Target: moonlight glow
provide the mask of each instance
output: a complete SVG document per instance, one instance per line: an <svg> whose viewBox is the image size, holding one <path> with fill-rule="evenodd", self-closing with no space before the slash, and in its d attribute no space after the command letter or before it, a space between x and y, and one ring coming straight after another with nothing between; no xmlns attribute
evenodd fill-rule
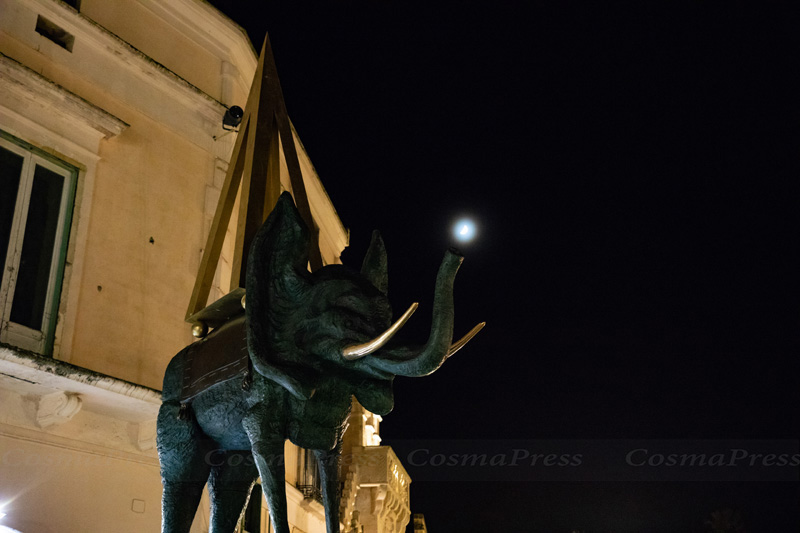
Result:
<svg viewBox="0 0 800 533"><path fill-rule="evenodd" d="M453 232L456 239L461 242L469 242L473 240L476 234L476 228L474 222L468 219L461 219L453 226Z"/></svg>

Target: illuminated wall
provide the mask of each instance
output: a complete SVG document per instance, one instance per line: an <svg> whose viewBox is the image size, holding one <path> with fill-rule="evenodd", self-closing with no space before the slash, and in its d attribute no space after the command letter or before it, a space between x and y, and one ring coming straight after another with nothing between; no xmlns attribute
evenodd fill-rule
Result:
<svg viewBox="0 0 800 533"><path fill-rule="evenodd" d="M244 106L258 58L241 28L202 0L0 0L0 139L7 152L62 168L72 181L63 231L63 249L53 250L52 268L40 277L54 300L41 328L52 331L34 344L9 333L14 327L10 290L18 280L9 274L0 297L0 429L0 524L26 532L159 531L161 486L155 446L155 422L163 373L170 358L193 339L184 316L236 135L224 132L221 120L227 106ZM341 520L349 525L356 509L367 531L403 531L408 520L408 478L390 448L379 446L378 418L355 404L346 453L369 459L361 469L357 460L342 471L346 487ZM320 246L324 263L336 263L349 238L298 139L298 154L313 215L320 228ZM323 507L296 488L304 474L297 449L287 442L287 490L290 524L300 532L324 531ZM227 293L233 241L231 225L210 300ZM205 496L192 530L200 533L208 528L208 500ZM282 183L290 190L285 164L281 165ZM26 202L12 204L15 214ZM268 527L264 511L262 531Z"/></svg>

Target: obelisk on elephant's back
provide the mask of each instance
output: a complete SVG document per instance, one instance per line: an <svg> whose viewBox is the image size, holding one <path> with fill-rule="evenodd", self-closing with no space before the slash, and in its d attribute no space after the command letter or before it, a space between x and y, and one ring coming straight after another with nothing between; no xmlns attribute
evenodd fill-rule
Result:
<svg viewBox="0 0 800 533"><path fill-rule="evenodd" d="M226 320L229 313L239 311L245 285L246 256L256 233L276 204L281 191L280 171L282 159L285 163L294 200L303 220L311 232L309 259L312 271L322 266L317 227L313 220L299 161L292 127L287 112L268 34L263 44L246 105L243 110L233 151L220 195L186 315L186 321L192 323L195 337L201 337L216 324ZM213 304L206 306L229 224L238 194L239 200L236 228L236 239L233 251L229 294Z"/></svg>

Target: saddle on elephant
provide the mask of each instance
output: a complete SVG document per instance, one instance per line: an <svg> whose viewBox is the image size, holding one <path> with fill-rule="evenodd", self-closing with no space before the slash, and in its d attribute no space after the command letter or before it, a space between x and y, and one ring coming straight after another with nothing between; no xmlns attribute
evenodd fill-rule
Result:
<svg viewBox="0 0 800 533"><path fill-rule="evenodd" d="M249 376L250 361L246 341L245 316L243 311L239 316L231 319L215 329L206 337L192 344L186 348L180 399L181 402L188 402L197 395L217 384L237 378L245 382ZM204 349L211 339L217 339L223 342L211 343L215 349ZM221 346L229 349L220 349Z"/></svg>
<svg viewBox="0 0 800 533"><path fill-rule="evenodd" d="M235 379L241 379L244 390L248 388L253 370L249 352L247 338L249 329L245 312L245 288L237 288L191 317L188 321L213 329L211 333L185 348L183 352L184 360L182 371L180 402L186 407L194 397L214 386ZM298 398L309 398L313 392L316 382L315 376L299 368L295 368L291 361L273 357L261 371L266 377L287 388Z"/></svg>

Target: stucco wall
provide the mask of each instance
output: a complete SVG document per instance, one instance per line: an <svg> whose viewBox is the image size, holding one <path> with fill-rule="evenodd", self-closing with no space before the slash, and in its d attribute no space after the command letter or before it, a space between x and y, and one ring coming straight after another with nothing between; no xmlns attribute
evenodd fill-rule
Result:
<svg viewBox="0 0 800 533"><path fill-rule="evenodd" d="M180 32L178 28L161 18L144 4L137 0L81 0L81 12L149 56L216 99L221 100L221 59Z"/></svg>
<svg viewBox="0 0 800 533"><path fill-rule="evenodd" d="M158 389L169 358L193 339L184 317L235 136L222 134L223 102L244 107L256 62L241 30L207 4L198 0L82 0L80 13L54 0L0 0L0 52L47 89L49 100L33 102L38 96L21 89L21 96L5 107L0 94L0 129L78 167L79 175L56 333L55 358L120 379ZM23 395L8 392L7 383L0 380L0 496L16 509L3 523L24 531L155 531L159 530L161 484L155 452L135 449L126 419L84 410L58 428L39 428L31 419ZM298 139L298 154L315 219L321 227L321 246L325 263L337 263L347 236ZM304 499L293 485L296 481L296 448L287 442L287 492L291 525L309 533L324 530L322 506ZM82 100L84 107L122 125L111 135L75 122L57 107L66 100ZM72 50L66 50L34 30L41 15L75 37ZM192 531L207 529L208 509L206 497ZM230 264L231 244L223 252L222 271ZM282 183L290 190L286 165L281 165ZM227 290L226 272L219 273L220 287ZM69 384L53 389L74 393Z"/></svg>
<svg viewBox="0 0 800 533"><path fill-rule="evenodd" d="M84 533L92 531L158 531L160 527L160 491L158 466L131 462L127 460L0 435L0 469L3 480L3 496L10 500L6 505L4 525L26 532L51 533ZM64 497L68 494L81 497ZM14 487L13 495L8 489Z"/></svg>
<svg viewBox="0 0 800 533"><path fill-rule="evenodd" d="M253 53L241 30L205 3L182 0L158 2L127 0L83 0L80 13L60 3L42 0L1 0L4 16L0 18L0 52L130 125L118 136L100 141L96 164L77 159L74 163L94 170L80 175L74 214L76 231L70 236L70 249L75 268L64 288L55 356L70 363L158 389L169 358L192 339L183 320L221 184L236 134L222 136L221 120L225 107L217 100L223 93L230 102L245 106L249 86L240 82L254 72ZM327 263L336 262L347 238L303 148L298 141L300 161L316 221L322 228L322 251ZM34 31L38 17L45 17L75 37L71 52ZM226 246L221 269L230 264L230 246ZM285 165L281 164L282 181L290 188ZM227 290L224 271L218 278L223 292Z"/></svg>
<svg viewBox="0 0 800 533"><path fill-rule="evenodd" d="M161 492L158 462L150 441L142 451L136 444L135 423L122 419L117 411L113 416L82 408L67 421L50 421L46 428L37 427L37 411L41 410L38 392L48 392L48 387L30 385L20 381L15 384L5 377L0 384L0 469L0 504L6 514L1 524L26 532L78 533L106 531L158 531L160 523L160 504ZM152 405L144 404L140 412L128 418L145 418ZM89 409L103 409L97 402L89 401Z"/></svg>
<svg viewBox="0 0 800 533"><path fill-rule="evenodd" d="M79 295L80 309L74 328L71 363L159 389L164 367L171 356L192 339L183 318L203 244L202 226L204 186L213 164L211 155L172 135L158 124L140 116L130 117L131 128L124 135L103 147L96 180L83 276Z"/></svg>
<svg viewBox="0 0 800 533"><path fill-rule="evenodd" d="M71 235L70 247L79 250L80 269L65 286L62 315L67 323L62 325L59 351L55 356L86 368L159 389L165 365L175 352L192 340L183 318L205 238L203 219L207 184L213 183L215 152L229 152L231 143L214 143L224 106L183 82L80 15L57 3L17 2L7 4L0 27L0 50L13 59L130 125L120 136L101 141L92 183L80 188L75 205L75 227L85 224L86 232ZM186 58L183 74L199 82L208 68L192 59L209 55L198 46L186 51L187 41L173 31L161 36L181 44L175 48ZM71 53L33 31L38 16L45 16L76 36ZM126 14L132 32L148 25L152 16L133 17L139 12L127 2L104 2L105 10ZM219 93L219 68L212 73ZM118 31L125 27L124 20L116 20Z"/></svg>

